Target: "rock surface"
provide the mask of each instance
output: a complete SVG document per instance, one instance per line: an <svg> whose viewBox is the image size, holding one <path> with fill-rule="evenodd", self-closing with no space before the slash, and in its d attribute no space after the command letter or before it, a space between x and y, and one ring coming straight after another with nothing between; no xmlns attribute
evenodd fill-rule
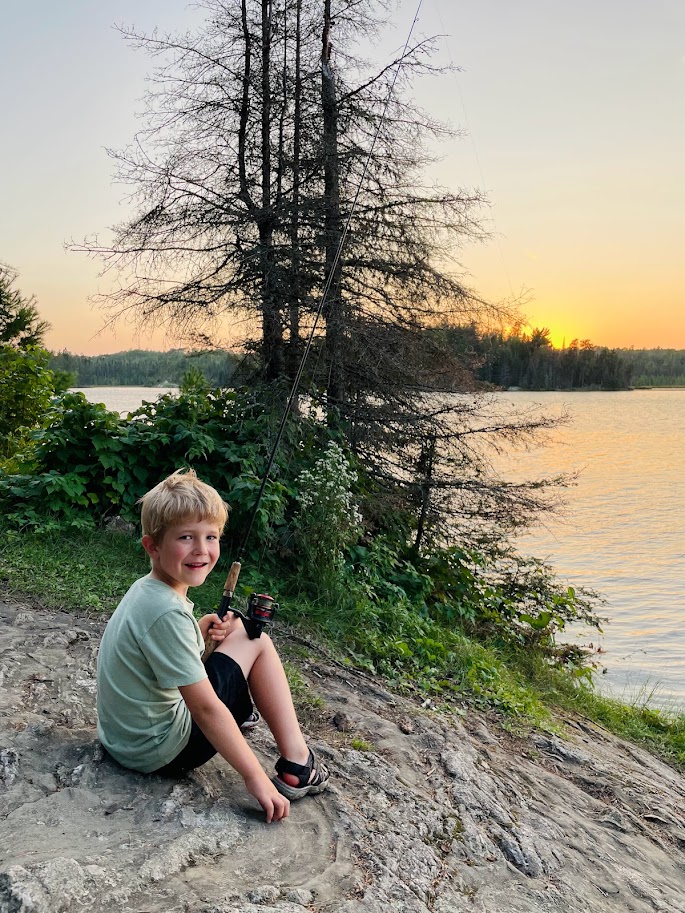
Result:
<svg viewBox="0 0 685 913"><path fill-rule="evenodd" d="M103 622L0 601L0 913L104 913L116 908L137 913L301 913L306 911L428 913L555 911L605 913L685 910L685 778L645 752L584 721L569 721L563 738L535 732L528 740L514 740L474 713L451 719L388 693L370 679L326 662L300 661L301 674L324 704L307 723L310 742L331 767L334 778L329 792L293 805L289 820L269 827L231 768L216 759L181 782L128 773L103 756L95 735L95 659ZM270 770L275 747L262 725L250 736L254 749ZM352 744L374 748L359 752Z"/></svg>

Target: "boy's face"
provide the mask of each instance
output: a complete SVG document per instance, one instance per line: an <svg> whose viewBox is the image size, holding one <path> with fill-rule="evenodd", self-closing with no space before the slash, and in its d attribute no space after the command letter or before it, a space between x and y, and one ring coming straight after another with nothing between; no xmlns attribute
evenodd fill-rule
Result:
<svg viewBox="0 0 685 913"><path fill-rule="evenodd" d="M166 583L181 595L185 597L189 588L201 585L217 562L220 552L219 542L220 534L218 526L214 522L201 520L189 521L168 528L158 543L149 536L143 536L142 544L152 561L152 576Z"/></svg>

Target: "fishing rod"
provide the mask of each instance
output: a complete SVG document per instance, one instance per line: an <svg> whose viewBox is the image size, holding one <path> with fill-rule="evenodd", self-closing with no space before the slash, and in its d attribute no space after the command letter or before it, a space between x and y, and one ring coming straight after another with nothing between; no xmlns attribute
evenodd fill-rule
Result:
<svg viewBox="0 0 685 913"><path fill-rule="evenodd" d="M387 110L424 1L419 0L417 8L391 83L384 104L364 165L333 261L327 275L318 307L279 425L255 501L237 551L237 559L231 564L216 615L222 620L230 610L241 619L250 639L259 638L265 626L271 624L278 608L277 604L269 594L253 594L249 597L246 613L234 608L232 604L243 561L243 556L281 441L302 377L324 307L327 302L348 235L351 223L369 167L370 161L387 114ZM208 633L202 658L205 662L217 644Z"/></svg>

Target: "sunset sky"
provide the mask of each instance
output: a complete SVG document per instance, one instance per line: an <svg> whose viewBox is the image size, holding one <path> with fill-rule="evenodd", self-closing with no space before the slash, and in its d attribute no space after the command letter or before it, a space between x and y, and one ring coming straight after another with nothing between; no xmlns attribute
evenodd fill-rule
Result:
<svg viewBox="0 0 685 913"><path fill-rule="evenodd" d="M440 34L435 62L457 64L463 71L417 86L416 97L423 106L468 134L446 145L434 175L448 187L478 187L491 202L482 215L492 240L457 252L471 287L495 300L524 297L530 325L549 327L558 346L576 337L611 346L685 348L685 104L685 4L680 0L576 0L575 4L540 0L423 0L417 34ZM174 30L192 26L201 16L181 0L35 1L29 4L10 4L2 12L4 43L0 66L3 142L0 152L0 260L19 270L19 288L36 295L42 316L52 323L47 345L89 355L137 346L156 349L174 341L137 334L126 324L99 332L105 316L88 302L89 296L108 290L111 279L98 277L99 265L82 255L64 252L64 243L96 234L106 240L108 226L127 217L124 188L112 184L112 166L104 147L123 148L133 137L150 60L126 46L112 26L116 23L134 24L140 29ZM403 2L391 13L392 28L373 53L379 68L403 45L419 1Z"/></svg>

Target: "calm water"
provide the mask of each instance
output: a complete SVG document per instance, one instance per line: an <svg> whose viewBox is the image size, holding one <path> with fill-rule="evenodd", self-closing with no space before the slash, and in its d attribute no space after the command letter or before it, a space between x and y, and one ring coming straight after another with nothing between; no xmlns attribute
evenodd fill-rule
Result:
<svg viewBox="0 0 685 913"><path fill-rule="evenodd" d="M569 492L566 516L519 538L520 549L545 559L568 581L600 591L608 601L603 613L610 618L603 637L594 639L607 651L601 657L606 673L598 677L599 686L624 700L651 694L653 703L685 707L685 390L666 389L609 393L512 393L500 395L514 406L540 402L548 412L568 411L573 423L556 431L553 446L512 456L512 473L538 476L564 470L579 470L578 485Z"/></svg>
<svg viewBox="0 0 685 913"><path fill-rule="evenodd" d="M90 402L103 403L109 410L125 414L138 408L144 401L153 402L161 395L170 392L177 392L177 388L161 387L108 386L103 387L72 388L73 392L82 392Z"/></svg>
<svg viewBox="0 0 685 913"><path fill-rule="evenodd" d="M611 618L603 636L592 638L607 651L600 656L607 673L598 676L598 685L625 700L652 694L652 702L685 707L685 390L651 390L613 393L517 393L499 394L504 401L518 407L540 402L546 412L558 413L566 409L573 423L556 431L551 446L509 455L505 471L513 476L535 477L579 470L578 485L568 492L568 508L563 520L548 521L547 526L520 537L518 545L524 551L545 559L569 582L601 591L608 603L602 613ZM165 392L169 388L95 387L82 390L89 399L125 413Z"/></svg>

